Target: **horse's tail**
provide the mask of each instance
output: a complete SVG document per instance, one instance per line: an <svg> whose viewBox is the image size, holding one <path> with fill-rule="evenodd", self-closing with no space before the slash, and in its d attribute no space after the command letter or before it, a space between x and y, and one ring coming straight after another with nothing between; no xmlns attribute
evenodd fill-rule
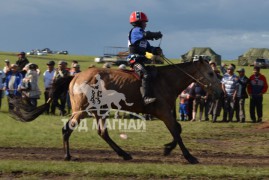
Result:
<svg viewBox="0 0 269 180"><path fill-rule="evenodd" d="M49 108L49 104L53 101L53 99L58 97L63 93L67 93L68 88L70 83L73 78L73 76L69 76L67 77L58 79L56 82L54 82L50 91L50 97L48 101L44 104L40 106L36 107L32 107L27 100L20 98L9 98L9 110L11 117L17 120L24 122L29 122L34 120L46 110Z"/></svg>

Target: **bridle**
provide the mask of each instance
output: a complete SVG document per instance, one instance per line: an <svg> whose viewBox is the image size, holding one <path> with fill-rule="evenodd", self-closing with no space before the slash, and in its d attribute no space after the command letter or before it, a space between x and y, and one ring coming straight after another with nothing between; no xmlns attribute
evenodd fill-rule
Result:
<svg viewBox="0 0 269 180"><path fill-rule="evenodd" d="M188 73L177 65L172 62L172 61L167 58L162 54L161 56L164 60L165 62L166 60L167 64L172 65L175 67L176 67L176 69L182 72L191 78L196 82L202 86L206 88L211 87L212 85L211 83L208 85L201 82L202 79L204 79L204 77L196 78L190 74ZM162 38L160 38L160 41L158 47L160 47L161 46ZM199 73L202 74L199 68L198 69Z"/></svg>

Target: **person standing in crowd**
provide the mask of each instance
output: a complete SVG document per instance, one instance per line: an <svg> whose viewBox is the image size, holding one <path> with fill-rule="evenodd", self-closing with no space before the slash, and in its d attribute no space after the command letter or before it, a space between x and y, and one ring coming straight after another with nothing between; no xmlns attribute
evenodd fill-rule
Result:
<svg viewBox="0 0 269 180"><path fill-rule="evenodd" d="M72 64L72 68L69 73L70 73L70 76L74 76L79 73L81 72L80 67L80 66L77 61L73 61ZM69 90L67 92L67 96L65 97L67 97L66 101L68 112L69 115L71 111L71 103L70 99Z"/></svg>
<svg viewBox="0 0 269 180"><path fill-rule="evenodd" d="M257 122L262 122L263 112L263 94L267 92L268 88L268 85L266 77L260 73L260 67L255 66L253 70L253 76L252 74L249 78L249 83L247 87L247 90L249 94L250 98L250 108L249 106L250 112L250 116L253 123ZM256 117L255 110L257 113L257 119Z"/></svg>
<svg viewBox="0 0 269 180"><path fill-rule="evenodd" d="M227 67L226 69L227 65L224 63L222 63L220 67L220 69L223 75L227 73ZM234 70L236 69L236 65L232 63L229 65L231 66L235 69Z"/></svg>
<svg viewBox="0 0 269 180"><path fill-rule="evenodd" d="M11 67L10 66L10 62L7 58L5 61L5 65L3 69L3 72L6 74L10 71Z"/></svg>
<svg viewBox="0 0 269 180"><path fill-rule="evenodd" d="M190 96L192 96L194 98L193 102L192 119L191 121L196 121L196 117L198 109L199 106L199 121L203 120L202 119L206 98L206 93L197 82L194 82L191 89Z"/></svg>
<svg viewBox="0 0 269 180"><path fill-rule="evenodd" d="M209 94L207 99L209 108L208 113L208 115L212 114L212 121L213 123L217 122L217 117L220 116L220 113L223 107L223 93L222 93L219 98L213 97L212 98ZM210 61L209 63L212 69L216 75L219 80L220 86L221 86L222 75L221 77L220 72L217 67L215 61Z"/></svg>
<svg viewBox="0 0 269 180"><path fill-rule="evenodd" d="M52 87L53 79L55 71L54 65L55 67L55 63L54 61L50 61L45 65L47 65L47 69L43 74L43 79L45 91L44 92L45 102L47 102L49 98L49 93ZM53 102L52 105L46 110L46 114L49 114L50 108L55 111L55 107L53 107Z"/></svg>
<svg viewBox="0 0 269 180"><path fill-rule="evenodd" d="M245 75L245 70L244 68L240 68L240 69L236 71L239 73L238 86L237 96L236 97L235 104L236 118L237 122L241 122L244 123L246 118L245 113L245 99L249 97L248 96L246 89L248 82L249 84L249 80Z"/></svg>
<svg viewBox="0 0 269 180"><path fill-rule="evenodd" d="M3 91L5 79L6 78L6 74L1 70L0 71L0 107L1 109L2 101L3 96L4 98L4 93L3 92L5 91Z"/></svg>
<svg viewBox="0 0 269 180"><path fill-rule="evenodd" d="M118 69L123 70L127 70L127 68L125 64L120 64L122 65L119 65Z"/></svg>
<svg viewBox="0 0 269 180"><path fill-rule="evenodd" d="M79 64L78 63L78 61L74 60L73 60L71 64L71 67L70 72L69 70L71 77L76 70L75 69L75 65Z"/></svg>
<svg viewBox="0 0 269 180"><path fill-rule="evenodd" d="M17 59L16 63L18 66L18 71L21 72L21 73L23 76L24 77L26 73L26 71L22 69L29 63L29 61L26 56L25 52L22 52L18 54L18 61Z"/></svg>
<svg viewBox="0 0 269 180"><path fill-rule="evenodd" d="M25 75L19 88L22 92L23 97L26 97L29 101L30 105L34 107L37 107L37 99L39 99L41 94L40 90L38 86L38 80L39 76L37 71L38 67L36 64L34 64L30 63L25 66L23 70L27 72Z"/></svg>
<svg viewBox="0 0 269 180"><path fill-rule="evenodd" d="M73 60L71 64L72 68L75 64L78 64L78 61L77 60Z"/></svg>
<svg viewBox="0 0 269 180"><path fill-rule="evenodd" d="M73 64L72 69L71 71L70 69L70 75L73 76L76 74L80 73L81 72L80 67L80 65L78 64Z"/></svg>
<svg viewBox="0 0 269 180"><path fill-rule="evenodd" d="M6 90L6 95L12 98L12 97L17 96L21 96L21 94L18 90L19 85L20 85L23 78L21 73L19 72L18 71L18 65L16 64L11 64L11 71L9 71L6 77L5 83L4 90Z"/></svg>
<svg viewBox="0 0 269 180"><path fill-rule="evenodd" d="M222 88L224 95L224 107L223 118L223 122L227 122L227 114L228 116L228 122L232 122L233 118L234 112L235 99L237 95L238 83L238 78L234 73L234 68L231 64L227 69L227 73L225 74L224 75L221 82L222 82Z"/></svg>
<svg viewBox="0 0 269 180"><path fill-rule="evenodd" d="M188 117L188 100L190 96L187 92L186 88L185 91L184 89L178 97L180 102L179 107L179 113L180 119L181 121L185 121L189 120Z"/></svg>
<svg viewBox="0 0 269 180"><path fill-rule="evenodd" d="M18 71L18 65L16 64L11 64L10 71L7 73L5 83L3 90L5 90L8 97L8 101L9 109L14 109L14 107L13 105L9 103L9 98L13 98L17 96L20 97L21 97L21 94L18 88L20 85L22 81L23 77L21 73L19 72Z"/></svg>
<svg viewBox="0 0 269 180"><path fill-rule="evenodd" d="M218 70L216 62L214 60L210 60L212 61L209 61L209 65L210 65L213 71Z"/></svg>
<svg viewBox="0 0 269 180"><path fill-rule="evenodd" d="M104 64L103 64L102 68L111 68L111 63L106 63Z"/></svg>
<svg viewBox="0 0 269 180"><path fill-rule="evenodd" d="M187 100L188 101L187 105L188 113L188 119L191 120L193 119L192 113L193 109L193 105L194 97L190 95L191 91L193 84L192 82L186 89L186 93L189 94L189 96Z"/></svg>
<svg viewBox="0 0 269 180"><path fill-rule="evenodd" d="M63 78L69 76L69 70L67 70L67 63L63 61L59 61L58 65L58 69L56 69L53 78L53 82L56 82L58 79ZM54 97L53 104L52 108L53 107L58 107L60 111L60 115L63 116L65 115L66 111L65 109L66 99L67 92L66 91L62 91L64 92L58 97ZM51 114L55 114L55 109L52 109ZM58 100L60 100L60 104L59 105Z"/></svg>

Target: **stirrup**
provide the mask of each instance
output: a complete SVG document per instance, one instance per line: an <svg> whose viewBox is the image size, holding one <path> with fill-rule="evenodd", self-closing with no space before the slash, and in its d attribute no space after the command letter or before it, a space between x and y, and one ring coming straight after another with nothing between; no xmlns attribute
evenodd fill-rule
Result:
<svg viewBox="0 0 269 180"><path fill-rule="evenodd" d="M145 97L144 100L144 102L146 105L152 103L156 101L156 98Z"/></svg>

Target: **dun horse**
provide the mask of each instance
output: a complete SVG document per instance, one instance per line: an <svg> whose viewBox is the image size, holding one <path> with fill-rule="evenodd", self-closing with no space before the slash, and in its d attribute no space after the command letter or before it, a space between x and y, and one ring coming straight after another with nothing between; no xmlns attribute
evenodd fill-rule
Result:
<svg viewBox="0 0 269 180"><path fill-rule="evenodd" d="M56 95L61 92L63 88L69 86L69 90L72 108L72 115L70 119L62 130L63 139L66 161L71 159L69 144L70 135L73 131L73 127L79 124L80 120L87 115L86 110L91 112L96 118L98 126L98 133L110 146L115 152L125 160L132 159L131 155L126 152L117 145L110 137L107 129L105 125L106 119L104 115L107 109L96 110L101 107L121 108L123 110L138 113L150 114L163 121L173 137L173 141L165 145L164 154L168 156L176 146L178 144L186 160L190 163L198 163L198 161L189 151L185 146L181 137L181 126L174 117L173 112L175 108L175 102L178 95L190 84L195 81L199 82L205 90L214 95L219 95L221 91L219 81L206 61L199 60L199 61L156 67L157 72L151 83L154 96L157 98L157 102L144 106L140 91L141 81L135 77L131 73L127 73L121 70L98 68L90 68L78 74L72 79L70 78L66 81L62 81L62 84L55 84L52 98ZM115 95L122 98L115 104L111 100ZM34 113L38 114L45 109L37 108ZM101 104L98 107L93 105L94 103ZM33 115L29 110L27 115ZM109 104L99 103L102 102L109 102Z"/></svg>

